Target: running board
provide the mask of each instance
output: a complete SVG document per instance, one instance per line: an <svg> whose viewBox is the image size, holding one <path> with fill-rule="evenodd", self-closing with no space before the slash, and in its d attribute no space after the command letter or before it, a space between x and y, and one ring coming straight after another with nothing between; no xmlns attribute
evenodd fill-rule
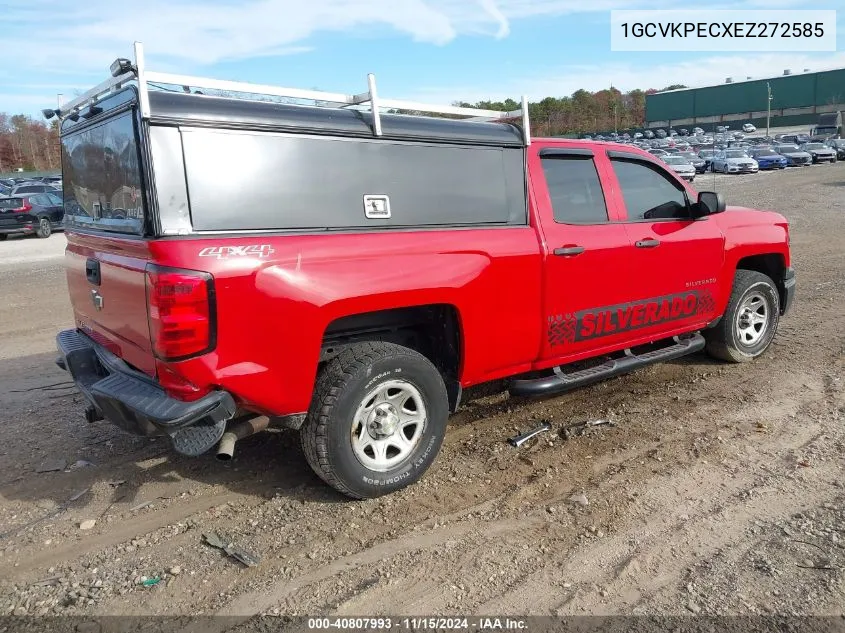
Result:
<svg viewBox="0 0 845 633"><path fill-rule="evenodd" d="M640 354L633 354L630 349L626 349L623 357L610 360L598 366L566 374L559 366L553 368L554 375L531 379L518 379L510 381L509 390L510 394L516 396L532 396L549 395L562 393L629 372L641 367L657 362L672 360L702 350L705 345L705 340L701 334L697 333L691 336L682 338L675 336L672 345Z"/></svg>

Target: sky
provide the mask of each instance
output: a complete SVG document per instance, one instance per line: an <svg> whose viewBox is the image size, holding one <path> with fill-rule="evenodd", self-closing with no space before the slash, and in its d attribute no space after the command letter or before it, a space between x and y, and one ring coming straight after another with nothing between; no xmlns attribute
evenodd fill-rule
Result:
<svg viewBox="0 0 845 633"><path fill-rule="evenodd" d="M160 71L355 94L366 91L366 73L375 72L381 97L443 103L526 96L534 102L548 96L563 97L581 88L594 91L613 86L621 90L659 88L674 84L698 86L724 82L729 75L737 79L781 75L784 69L796 71L845 67L845 9L838 14L836 53L629 53L610 51L610 9L678 9L678 0L136 0L124 3L111 0L0 0L3 32L0 45L0 112L38 115L41 109L55 104L58 92L67 100L107 78L109 64L118 56L131 57L133 40L144 42L148 68ZM737 0L721 5L719 0L685 8L780 9L836 9L843 0Z"/></svg>

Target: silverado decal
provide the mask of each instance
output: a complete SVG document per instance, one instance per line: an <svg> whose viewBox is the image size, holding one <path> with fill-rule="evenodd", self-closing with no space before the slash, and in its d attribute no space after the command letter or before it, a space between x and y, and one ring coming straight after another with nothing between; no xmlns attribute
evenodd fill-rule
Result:
<svg viewBox="0 0 845 633"><path fill-rule="evenodd" d="M268 257L275 252L271 245L248 245L244 246L219 246L203 248L198 255L201 257L215 257L219 259L224 259L230 256L257 257L262 258Z"/></svg>
<svg viewBox="0 0 845 633"><path fill-rule="evenodd" d="M575 342L651 326L656 324L674 320L687 318L694 315L711 313L715 308L713 297L709 291L690 290L690 291L611 306L602 307L561 315L549 316L547 336L551 346Z"/></svg>

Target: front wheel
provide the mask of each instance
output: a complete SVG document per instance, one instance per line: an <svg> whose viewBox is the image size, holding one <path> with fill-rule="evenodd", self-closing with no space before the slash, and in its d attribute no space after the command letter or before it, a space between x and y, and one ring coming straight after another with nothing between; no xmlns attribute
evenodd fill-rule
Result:
<svg viewBox="0 0 845 633"><path fill-rule="evenodd" d="M52 232L52 228L49 219L45 217L46 218L40 218L38 228L35 234L40 238L46 238L50 236Z"/></svg>
<svg viewBox="0 0 845 633"><path fill-rule="evenodd" d="M352 345L328 362L318 377L311 406L300 434L303 451L310 466L321 479L347 496L358 499L377 497L403 488L420 479L435 459L444 438L448 413L448 398L442 376L428 359L415 351L392 343L369 342Z"/></svg>
<svg viewBox="0 0 845 633"><path fill-rule="evenodd" d="M737 270L730 299L727 308L720 321L714 328L703 331L707 342L706 350L713 357L736 363L751 361L761 355L769 346L776 332L779 321L779 294L772 279L762 273L746 270Z"/></svg>

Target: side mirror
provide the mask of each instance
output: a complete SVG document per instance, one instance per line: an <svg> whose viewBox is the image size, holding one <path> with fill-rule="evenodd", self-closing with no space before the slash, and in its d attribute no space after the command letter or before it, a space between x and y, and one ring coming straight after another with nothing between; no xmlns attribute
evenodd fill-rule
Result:
<svg viewBox="0 0 845 633"><path fill-rule="evenodd" d="M726 208L726 204L722 195L716 192L700 192L698 198L697 205L699 213L697 214L701 217L718 213L724 212Z"/></svg>

